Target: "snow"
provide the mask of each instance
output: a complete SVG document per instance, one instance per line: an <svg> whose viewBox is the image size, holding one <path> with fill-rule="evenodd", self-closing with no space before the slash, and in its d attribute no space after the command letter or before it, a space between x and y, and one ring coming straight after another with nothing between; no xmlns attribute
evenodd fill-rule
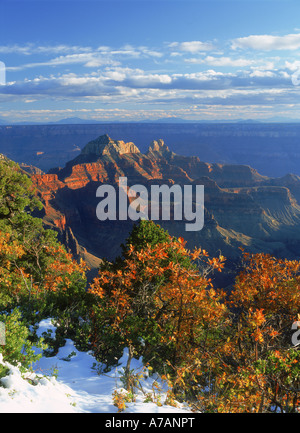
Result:
<svg viewBox="0 0 300 433"><path fill-rule="evenodd" d="M124 350L123 356L119 361L117 367L107 374L99 374L95 368L96 361L91 353L78 351L72 340L66 340L65 347L61 347L57 355L52 357L42 357L34 366L34 372L21 373L19 368L4 362L0 353L0 363L10 369L8 375L2 378L0 386L0 413L117 413L118 409L113 403L113 391L124 392L120 378L128 356L128 351ZM136 400L127 404L124 413L170 413L174 414L191 413L190 408L178 403L176 407L163 404L159 406L153 402L145 402L145 396L142 391L136 391ZM153 394L153 382L159 383L161 387L159 393L161 397L160 403L164 403L167 389L157 376L145 374L141 381L144 392ZM40 322L38 331L40 335L45 331L50 330L55 334L55 328L52 324L50 319ZM142 359L132 361L131 368L137 371L142 371L143 366Z"/></svg>

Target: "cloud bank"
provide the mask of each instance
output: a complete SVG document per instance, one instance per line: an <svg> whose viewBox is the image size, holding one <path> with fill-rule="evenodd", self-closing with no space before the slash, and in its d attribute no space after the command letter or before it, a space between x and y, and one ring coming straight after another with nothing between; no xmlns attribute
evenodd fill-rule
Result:
<svg viewBox="0 0 300 433"><path fill-rule="evenodd" d="M141 110L145 113L160 112L164 114L178 112L193 116L213 111L212 116L224 107L231 107L232 112L238 113L241 108L248 106L250 110L259 107L269 110L270 115L279 107L296 113L298 109L300 116L299 80L293 79L300 69L300 63L298 51L300 47L300 33L294 33L281 36L267 35L251 35L223 42L198 40L165 42L158 46L124 45L120 47L113 47L102 45L92 47L61 44L51 45L40 45L33 43L0 46L0 56L7 56L6 69L7 80L5 85L0 86L0 101L3 107L0 116L8 113L25 111L30 104L37 108L30 113L43 113L47 106L53 107L50 111L55 114L66 109L60 106L68 104L70 110L79 111L78 104L86 115L96 115L98 110L105 110L113 116L122 113L126 118L125 111L136 114ZM280 50L284 50L289 54L281 55ZM92 109L86 107L92 104Z"/></svg>

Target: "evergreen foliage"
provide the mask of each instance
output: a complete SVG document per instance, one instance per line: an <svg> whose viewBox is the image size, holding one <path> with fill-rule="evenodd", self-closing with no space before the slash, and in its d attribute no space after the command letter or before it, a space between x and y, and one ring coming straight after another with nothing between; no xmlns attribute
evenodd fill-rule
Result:
<svg viewBox="0 0 300 433"><path fill-rule="evenodd" d="M140 250L146 248L149 244L152 246L163 243L170 242L170 237L169 233L157 224L150 220L141 220L134 225L125 243L121 245L122 253L125 258L127 256L130 245L134 245L136 250Z"/></svg>

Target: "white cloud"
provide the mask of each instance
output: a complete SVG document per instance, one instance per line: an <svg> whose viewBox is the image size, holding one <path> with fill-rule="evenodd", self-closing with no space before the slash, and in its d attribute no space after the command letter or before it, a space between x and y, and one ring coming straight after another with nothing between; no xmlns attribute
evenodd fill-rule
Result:
<svg viewBox="0 0 300 433"><path fill-rule="evenodd" d="M295 34L289 34L284 36L262 35L252 35L235 39L232 42L232 49L242 48L243 49L248 48L256 50L270 51L273 50L295 50L300 48L300 32Z"/></svg>
<svg viewBox="0 0 300 433"><path fill-rule="evenodd" d="M276 70L275 65L276 64L272 61L262 61L262 63L260 63L259 61L254 63L256 64L253 66L251 66L251 69L260 70L262 71L267 70Z"/></svg>
<svg viewBox="0 0 300 433"><path fill-rule="evenodd" d="M275 77L276 75L275 73L271 71L267 71L261 70L257 69L259 70L255 70L248 76L251 77L261 77L259 78L266 77Z"/></svg>
<svg viewBox="0 0 300 433"><path fill-rule="evenodd" d="M194 53L209 51L215 49L215 47L212 43L208 42L194 41L189 41L185 42L174 42L167 45L171 48L175 48L177 50L185 52Z"/></svg>
<svg viewBox="0 0 300 433"><path fill-rule="evenodd" d="M29 63L18 66L13 67L7 66L6 69L8 71L17 71L32 68L55 66L59 66L77 64L82 64L87 67L97 67L105 65L119 65L119 62L112 60L109 56L105 57L98 53L78 53L76 54L70 54L58 57L42 62Z"/></svg>
<svg viewBox="0 0 300 433"><path fill-rule="evenodd" d="M189 63L198 64L207 64L212 66L229 67L243 67L251 65L255 63L255 61L241 58L237 59L233 59L229 57L224 57L226 56L220 57L206 56L204 59L196 58L185 59L185 62Z"/></svg>
<svg viewBox="0 0 300 433"><path fill-rule="evenodd" d="M298 59L297 61L293 61L293 62L286 61L285 64L286 68L290 70L291 71L296 71L300 69L300 62Z"/></svg>
<svg viewBox="0 0 300 433"><path fill-rule="evenodd" d="M5 54L17 54L22 55L45 54L72 53L84 53L92 51L91 47L73 46L66 45L62 44L50 46L51 45L45 46L40 46L33 43L28 43L23 45L16 44L12 45L0 46L0 53Z"/></svg>
<svg viewBox="0 0 300 433"><path fill-rule="evenodd" d="M139 48L138 46L139 51L143 54L150 57L159 58L163 57L163 53L159 51L151 49L148 49L150 48L144 46L140 46Z"/></svg>
<svg viewBox="0 0 300 433"><path fill-rule="evenodd" d="M290 87L291 83L286 70L274 70L252 67L248 70L226 73L213 69L189 73L156 73L135 68L108 65L110 66L96 72L81 74L69 73L45 76L40 76L20 81L8 82L1 91L2 97L17 95L24 96L28 99L51 95L57 98L91 98L95 97L106 98L108 102L121 96L130 98L138 98L141 102L143 97L150 101L158 98L177 97L183 97L190 92L197 91L209 92L210 90L239 89L266 89Z"/></svg>
<svg viewBox="0 0 300 433"><path fill-rule="evenodd" d="M134 47L128 44L120 48L116 49L106 46L100 46L94 49L90 47L70 46L65 45L45 46L36 46L33 44L27 44L23 46L19 45L9 46L0 46L0 53L11 53L28 55L38 54L48 56L52 54L60 54L59 56L41 61L20 64L17 66L7 66L7 71L19 71L31 68L36 68L46 66L59 66L77 64L82 64L83 66L93 68L105 65L118 66L120 62L127 58L139 59L142 58L148 58L157 59L162 57L163 53L154 49L144 46Z"/></svg>

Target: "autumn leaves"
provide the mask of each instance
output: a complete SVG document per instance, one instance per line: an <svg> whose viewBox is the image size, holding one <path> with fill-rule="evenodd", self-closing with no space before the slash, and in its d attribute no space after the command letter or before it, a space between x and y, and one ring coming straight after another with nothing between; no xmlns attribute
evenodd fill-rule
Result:
<svg viewBox="0 0 300 433"><path fill-rule="evenodd" d="M244 268L237 278L231 293L227 293L215 287L211 278L213 272L223 270L225 260L223 256L212 258L201 248L190 251L186 248L184 240L170 238L153 246L149 243L141 248L129 244L124 261L104 267L89 289L99 300L98 307L107 333L108 325L111 330L111 341L130 348L131 356L143 356L168 382L176 398L189 400L197 410L219 412L266 412L276 410L297 411L300 373L298 352L292 347L290 329L300 309L299 280L299 262L278 259L262 254L250 255L244 254ZM99 335L99 326L97 335L92 333L95 343L100 351L109 352L109 345ZM144 228L154 223L143 221Z"/></svg>

